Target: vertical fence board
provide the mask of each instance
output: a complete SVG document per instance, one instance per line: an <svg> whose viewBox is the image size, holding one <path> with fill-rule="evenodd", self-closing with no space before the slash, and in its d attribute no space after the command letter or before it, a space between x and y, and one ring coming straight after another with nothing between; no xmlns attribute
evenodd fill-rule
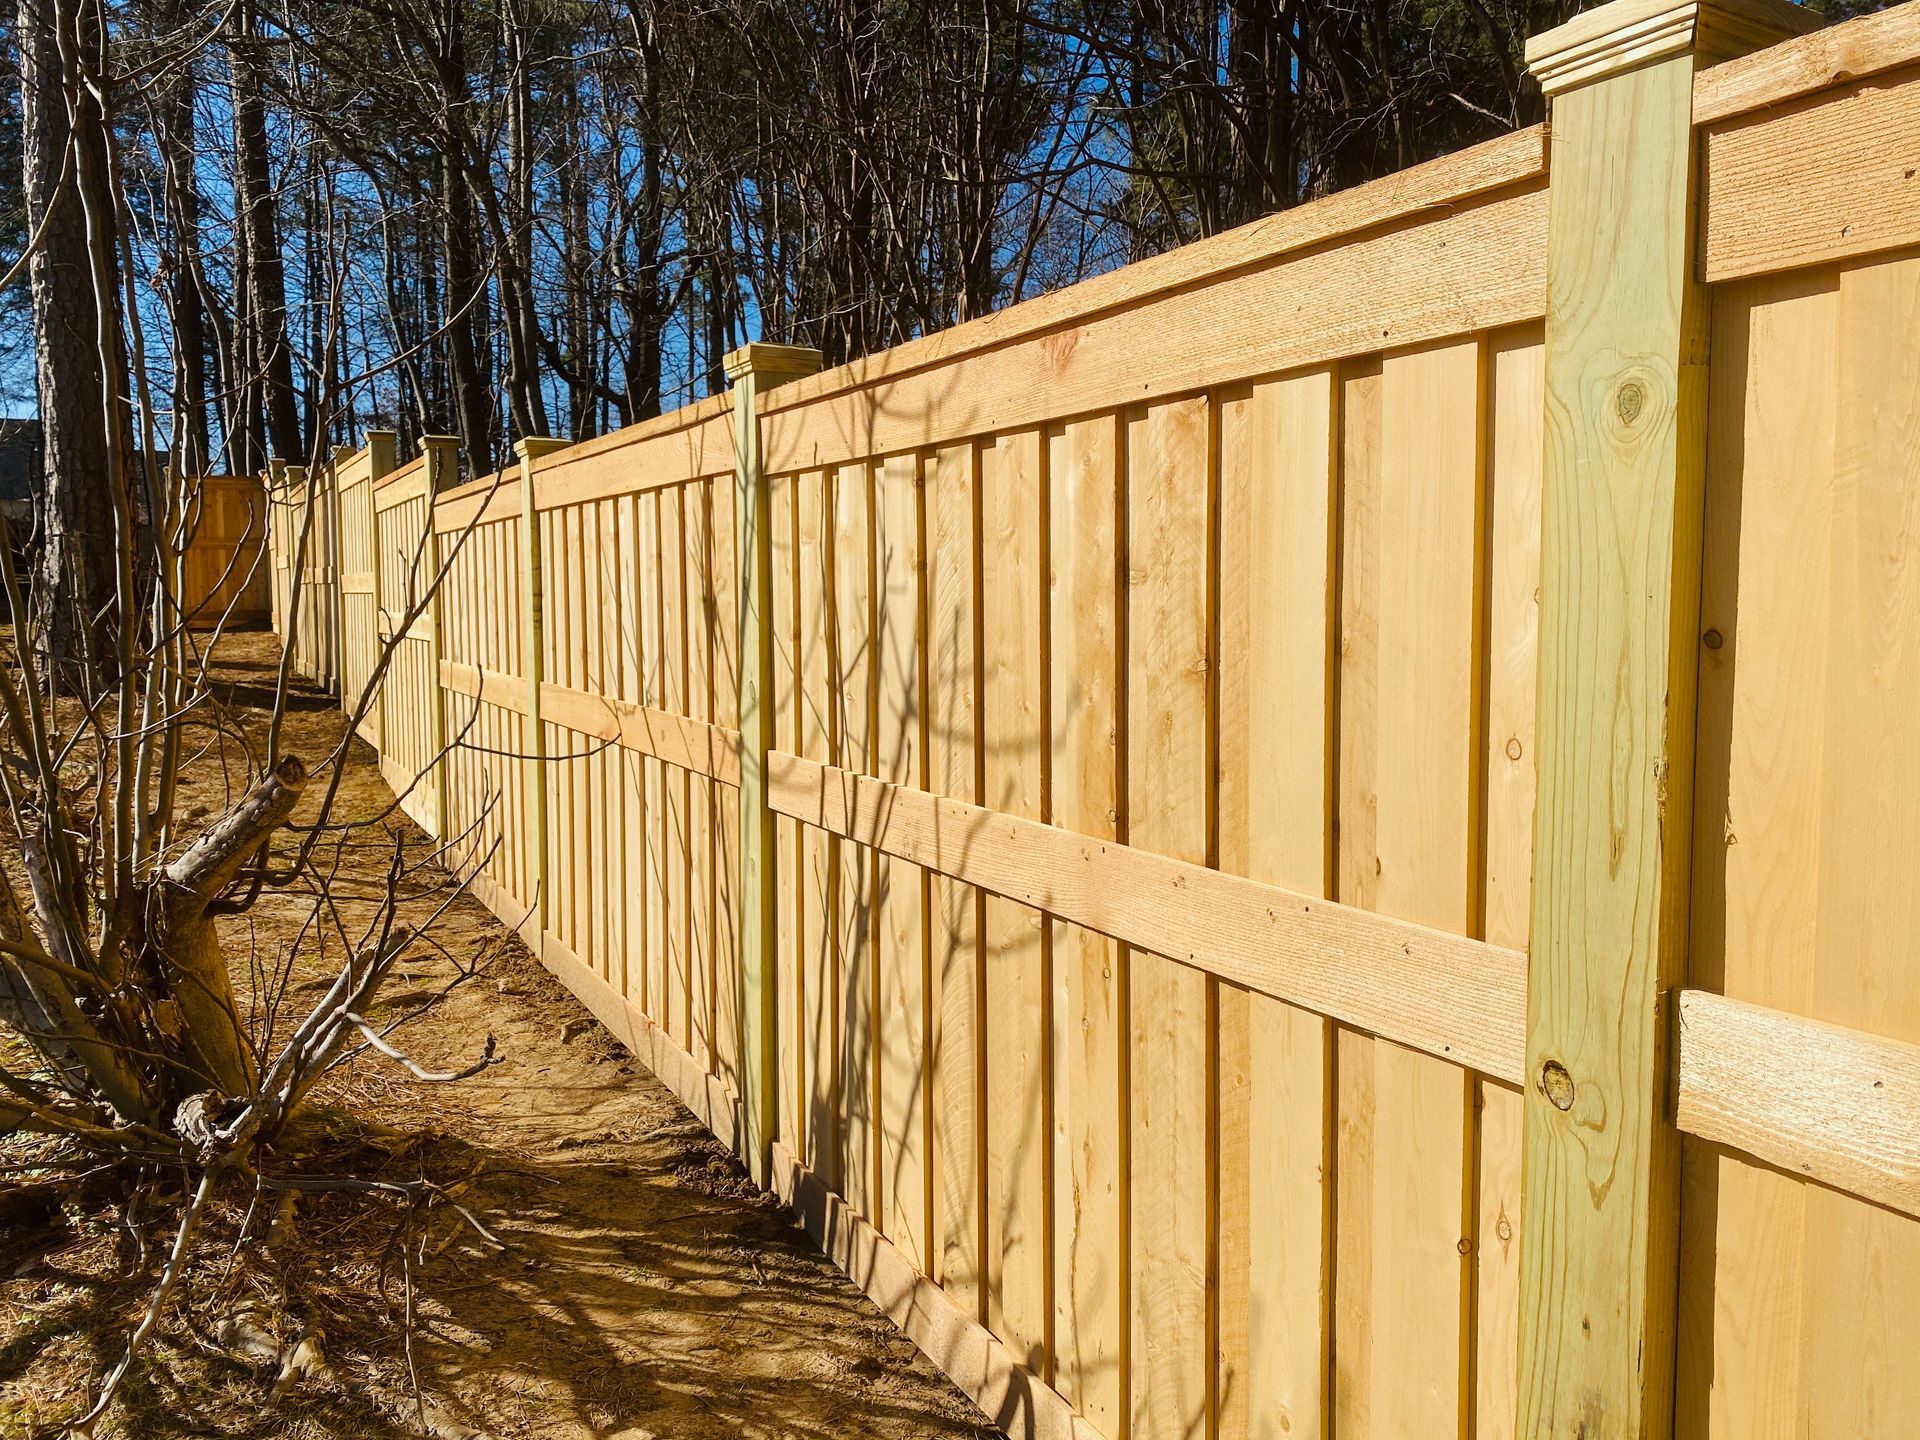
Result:
<svg viewBox="0 0 1920 1440"><path fill-rule="evenodd" d="M1832 717L1819 835L1834 838L1831 859L1824 855L1825 905L1816 956L1848 957L1844 967L1822 968L1814 1009L1818 1018L1920 1043L1920 819L1920 643L1920 384L1920 256L1909 256L1840 275L1835 535L1839 550L1832 670L1827 678ZM1832 1191L1809 1188L1808 1224L1818 1261L1807 1266L1808 1375L1816 1381L1808 1402L1817 1426L1838 1434L1875 1434L1909 1422L1920 1410L1920 1374L1913 1363L1920 1337L1911 1299L1920 1289L1920 1222Z"/></svg>
<svg viewBox="0 0 1920 1440"><path fill-rule="evenodd" d="M645 786L642 756L625 748L618 753L616 773L619 827L619 863L615 871L620 892L620 959L623 994L645 1014L649 998L646 982ZM616 696L632 704L641 698L641 610L638 571L638 501L626 495L613 501L614 571L611 590L619 621Z"/></svg>
<svg viewBox="0 0 1920 1440"><path fill-rule="evenodd" d="M1212 1361L1208 1321L1211 1014L1208 977L1160 956L1135 951L1129 961L1131 1045L1131 1411L1134 1434L1147 1436L1197 1434L1207 1425ZM1212 475L1209 407L1204 396L1149 406L1128 423L1127 797L1128 844L1193 862L1208 860L1210 658L1208 562Z"/></svg>
<svg viewBox="0 0 1920 1440"><path fill-rule="evenodd" d="M665 763L649 757L644 763L645 883L646 968L650 1019L670 1035L672 1018L678 1013L673 994L674 975L669 958L671 919L669 912L669 777ZM651 491L639 495L639 539L641 643L645 703L656 708L668 708L666 650L670 633L665 623L661 565L663 492Z"/></svg>
<svg viewBox="0 0 1920 1440"><path fill-rule="evenodd" d="M779 980L778 1011L781 1079L778 1102L780 1139L810 1166L816 1158L810 1139L810 1078L813 1062L806 1017L814 997L807 987L810 948L804 919L802 826L785 816L776 818L776 908L775 941ZM782 474L768 477L772 521L771 559L773 743L780 751L806 755L800 740L801 702L799 667L800 618L798 573L797 484L793 476Z"/></svg>
<svg viewBox="0 0 1920 1440"><path fill-rule="evenodd" d="M1821 756L1827 720L1821 699L1827 674L1834 557L1832 499L1837 413L1838 288L1828 275L1731 287L1716 298L1700 628L1721 637L1719 648L1701 646L1690 981L1740 998L1808 1013L1812 976L1802 962L1819 938L1820 846ZM1808 1190L1799 1182L1691 1142L1683 1158L1683 1230L1676 1434L1775 1440L1803 1433L1803 1299ZM1767 580L1741 589L1743 558L1767 565ZM1740 844L1726 843L1737 822Z"/></svg>
<svg viewBox="0 0 1920 1440"><path fill-rule="evenodd" d="M941 876L932 885L930 1100L932 1127L934 1277L967 1315L984 1320L983 1106L984 1102L981 898L974 888ZM927 459L926 488L929 721L928 738L929 786L938 793L974 804L981 799L980 685L980 547L976 448L970 443L938 449Z"/></svg>
<svg viewBox="0 0 1920 1440"><path fill-rule="evenodd" d="M1486 670L1484 933L1488 941L1524 949L1528 938L1532 844L1544 363L1541 334L1530 328L1503 336L1490 347L1489 530ZM1480 1118L1475 1276L1475 1433L1479 1440L1508 1440L1516 1434L1522 1103L1514 1089L1483 1077L1475 1081Z"/></svg>
<svg viewBox="0 0 1920 1440"><path fill-rule="evenodd" d="M745 977L741 966L742 842L739 788L715 782L712 787L714 799L713 877L714 1072L731 1091L747 1102L742 1061L746 1017L742 1011ZM738 526L732 476L713 481L710 515L711 592L713 597L712 721L719 727L740 729L742 652ZM778 708L778 686L763 702Z"/></svg>
<svg viewBox="0 0 1920 1440"><path fill-rule="evenodd" d="M1331 846L1331 616L1337 390L1334 372L1324 370L1262 383L1223 401L1220 420L1219 863L1223 869L1316 896L1329 891ZM1221 1219L1219 1241L1221 1435L1270 1439L1323 1435L1330 1293L1331 1037L1328 1021L1270 998L1220 987Z"/></svg>
<svg viewBox="0 0 1920 1440"><path fill-rule="evenodd" d="M877 1223L878 1078L875 1029L878 974L874 946L874 852L865 846L845 841L839 848L838 887L834 917L838 937L840 1028L842 1192L860 1215ZM866 464L841 466L831 477L832 540L831 548L835 721L840 766L855 774L872 773L874 689L871 470Z"/></svg>
<svg viewBox="0 0 1920 1440"><path fill-rule="evenodd" d="M711 1069L713 1061L712 1027L715 1015L713 933L714 874L713 867L713 782L705 775L690 773L686 776L689 1015L687 1048L702 1071ZM698 481L683 488L686 627L686 675L682 714L704 722L711 718L712 670L715 610L709 546L710 482Z"/></svg>
<svg viewBox="0 0 1920 1440"><path fill-rule="evenodd" d="M876 858L877 942L881 1005L878 1017L883 1191L882 1230L922 1272L931 1270L927 1130L925 874L919 867L881 854ZM916 790L924 785L920 477L917 455L889 456L875 476L875 650L878 698L875 756L879 777Z"/></svg>
<svg viewBox="0 0 1920 1440"><path fill-rule="evenodd" d="M1126 1418L1125 1061L1124 974L1117 944L1094 932L1055 919L1051 924L1053 988L1054 1240L1055 1387L1104 1435L1120 1434ZM1109 840L1119 835L1120 538L1120 423L1109 416L1071 423L1049 436L1050 662L1051 819L1063 828Z"/></svg>
<svg viewBox="0 0 1920 1440"><path fill-rule="evenodd" d="M687 771L666 764L663 775L665 824L666 950L668 1000L665 1027L682 1049L691 1048L693 979L690 950L692 933L690 891L691 851ZM684 486L659 491L660 521L659 546L662 652L661 709L684 715L688 693L688 612L685 558L687 548Z"/></svg>
<svg viewBox="0 0 1920 1440"><path fill-rule="evenodd" d="M1481 530L1481 345L1472 341L1387 357L1384 361L1381 460L1381 567L1374 903L1386 913L1463 933L1475 924L1478 903L1479 633ZM1462 1210L1470 1187L1472 1096L1459 1068L1382 1040L1375 1045L1373 1248L1373 1433L1399 1436L1465 1414L1464 1373L1471 1220Z"/></svg>
<svg viewBox="0 0 1920 1440"><path fill-rule="evenodd" d="M985 902L987 1309L989 1325L1030 1370L1044 1374L1049 1320L1047 1292L1047 1131L1045 1121L1045 960L1040 913L1009 900L989 895ZM982 458L982 682L986 806L1035 820L1043 817L1045 691L1042 625L1045 482L1041 433L1029 430L1001 436Z"/></svg>
<svg viewBox="0 0 1920 1440"><path fill-rule="evenodd" d="M835 909L839 891L839 840L811 827L802 828L801 885L804 929L801 946L802 980L807 1003L805 1048L809 1060L808 1164L829 1188L839 1191L842 1177L841 1062L841 932ZM799 755L829 764L837 760L835 649L832 629L831 494L825 472L810 471L798 476L796 505L799 573Z"/></svg>
<svg viewBox="0 0 1920 1440"><path fill-rule="evenodd" d="M1376 766L1380 660L1382 371L1378 360L1341 367L1341 505L1339 555L1340 634L1338 688L1337 897L1342 903L1371 909L1376 891ZM1336 1097L1332 1429L1337 1436L1371 1435L1373 1221L1373 1053L1378 1042L1356 1031L1335 1028Z"/></svg>

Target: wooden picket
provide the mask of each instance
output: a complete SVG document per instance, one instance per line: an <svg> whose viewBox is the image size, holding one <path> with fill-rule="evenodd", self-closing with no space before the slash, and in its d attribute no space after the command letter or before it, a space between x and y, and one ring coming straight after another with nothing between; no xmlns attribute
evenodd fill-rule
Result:
<svg viewBox="0 0 1920 1440"><path fill-rule="evenodd" d="M791 347L747 346L728 365L735 392L576 446L527 441L513 470L444 490L450 458L338 460L341 608L375 598L395 647L365 736L474 890L774 1189L871 1297L1010 1434L1092 1437L1898 1435L1920 1418L1910 1280L1920 1278L1920 779L1920 605L1920 189L1920 5L1752 50L1807 23L1772 0L1615 1L1534 42L1556 127L1523 132L832 371ZM341 662L349 693L375 663L348 622ZM409 628L395 620L440 566L447 579Z"/></svg>

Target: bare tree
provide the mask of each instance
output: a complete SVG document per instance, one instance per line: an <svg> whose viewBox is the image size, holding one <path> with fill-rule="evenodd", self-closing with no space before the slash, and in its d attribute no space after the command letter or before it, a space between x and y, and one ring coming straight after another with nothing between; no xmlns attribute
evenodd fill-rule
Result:
<svg viewBox="0 0 1920 1440"><path fill-rule="evenodd" d="M391 1034L366 1020L378 989L402 958L431 942L431 925L462 887L381 817L335 820L351 726L328 754L306 759L282 748L290 678L284 664L265 726L250 726L224 702L209 667L227 617L195 613L184 591L184 557L202 506L197 478L153 463L133 467L123 443L109 443L104 549L110 586L90 632L112 639L111 665L65 665L52 637L63 612L30 607L0 519L0 591L20 623L0 660L0 1017L30 1048L32 1064L0 1066L0 1137L25 1131L54 1137L63 1147L36 1155L35 1169L119 1169L135 1187L185 1171L193 1193L146 1311L86 1418L101 1414L177 1288L208 1202L227 1184L296 1189L315 1182L290 1171L274 1145L327 1070L363 1053L405 1065L424 1078L455 1079L492 1063L491 1047L465 1070L435 1076L410 1060ZM42 93L70 100L61 150L39 157L65 179L43 191L36 260L63 223L79 216L87 244L66 282L97 305L92 392L67 397L123 430L129 394L153 414L140 313L123 288L131 223L119 174L104 50L74 46L68 31L35 72ZM290 1006L291 955L269 966L230 951L238 920L271 895L302 897L310 917L296 944L342 955L319 999L281 1023ZM366 844L369 832L386 835L392 854L384 890L351 922L331 884L343 846ZM232 782L232 801L203 825L186 825L178 812L183 769L220 768ZM405 562L410 584L391 633L403 634L424 611L446 573L425 564L425 533ZM317 371L315 436L326 434L340 312L336 273ZM297 574L317 562L311 495L293 557ZM432 912L423 924L401 925L402 903L426 899ZM392 645L380 653L354 722L385 675ZM457 557L465 535L453 537L444 565ZM255 977L249 994L236 987L235 973Z"/></svg>

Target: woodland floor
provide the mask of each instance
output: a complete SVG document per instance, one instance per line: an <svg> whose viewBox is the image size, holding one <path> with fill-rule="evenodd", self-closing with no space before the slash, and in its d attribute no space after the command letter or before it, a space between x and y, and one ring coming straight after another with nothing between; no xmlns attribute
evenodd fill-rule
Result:
<svg viewBox="0 0 1920 1440"><path fill-rule="evenodd" d="M436 931L451 954L488 957L484 970L398 1036L425 1065L464 1065L493 1035L505 1062L455 1086L422 1084L392 1065L360 1062L327 1086L291 1160L318 1171L444 1182L509 1249L497 1251L443 1206L408 1231L396 1206L355 1196L311 1196L250 1263L230 1270L223 1239L239 1232L245 1195L214 1216L209 1245L102 1437L521 1437L990 1436L969 1403L862 1297L653 1076L603 1030L477 901L463 896ZM120 1209L74 1204L54 1221L0 1229L0 1436L34 1436L73 1412L84 1388L118 1355L177 1222L177 1205L123 1224ZM218 678L262 725L279 651L271 635L242 634L222 642ZM322 695L304 693L289 719L291 751L316 760L337 742L343 718ZM251 918L256 954L271 959L311 913L311 903L288 897L263 903ZM338 891L377 890L394 842L375 831L342 851ZM367 748L356 743L342 794L347 815L375 816L391 803ZM272 1402L273 1347L315 1334L325 1367ZM416 1004L442 987L454 967L437 957L407 965L388 1007ZM198 820L221 802L225 770L214 753L196 759L184 814ZM296 970L285 1010L297 1017L323 984L319 959ZM403 1315L410 1281L414 1318L410 1378ZM268 1338L260 1360L248 1362L244 1334ZM231 953L247 953L244 928L229 938Z"/></svg>

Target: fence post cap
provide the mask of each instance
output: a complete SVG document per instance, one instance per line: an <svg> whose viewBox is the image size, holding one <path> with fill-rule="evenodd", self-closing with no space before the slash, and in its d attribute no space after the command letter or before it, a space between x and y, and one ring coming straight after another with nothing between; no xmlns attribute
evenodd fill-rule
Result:
<svg viewBox="0 0 1920 1440"><path fill-rule="evenodd" d="M534 460L568 447L573 442L557 437L533 436L524 436L514 441L513 450L516 457L524 462Z"/></svg>
<svg viewBox="0 0 1920 1440"><path fill-rule="evenodd" d="M1547 95L1555 95L1676 54L1695 51L1705 65L1742 55L1819 27L1824 19L1816 12L1789 0L1611 0L1525 42L1526 65Z"/></svg>
<svg viewBox="0 0 1920 1440"><path fill-rule="evenodd" d="M729 352L723 359L724 372L731 383L750 375L778 380L805 377L818 372L821 367L821 352L810 347L753 342Z"/></svg>

